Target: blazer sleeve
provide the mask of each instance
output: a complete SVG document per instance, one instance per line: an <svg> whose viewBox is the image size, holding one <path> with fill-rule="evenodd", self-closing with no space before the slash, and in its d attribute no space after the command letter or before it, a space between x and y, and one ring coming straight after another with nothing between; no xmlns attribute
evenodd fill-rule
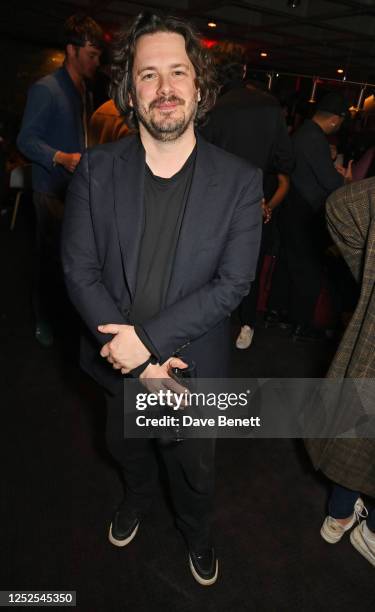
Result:
<svg viewBox="0 0 375 612"><path fill-rule="evenodd" d="M102 273L97 251L91 213L89 191L89 152L86 152L81 159L69 187L66 199L62 232L61 252L63 269L67 290L70 298L83 320L101 346L114 337L109 334L103 334L97 331L97 326L106 323L127 324L126 320L107 290L102 281Z"/></svg>
<svg viewBox="0 0 375 612"><path fill-rule="evenodd" d="M46 137L48 128L53 112L53 99L51 91L44 85L37 83L31 87L28 96L23 118L20 132L17 139L17 146L23 154L33 162L41 165L48 170L53 169L53 158L57 150L47 144Z"/></svg>
<svg viewBox="0 0 375 612"><path fill-rule="evenodd" d="M163 361L203 335L230 315L250 289L251 283L255 276L261 235L262 172L256 169L251 180L244 188L235 208L226 242L223 246L220 262L214 276L211 281L167 308L151 319L142 323L142 329Z"/></svg>
<svg viewBox="0 0 375 612"><path fill-rule="evenodd" d="M328 228L333 239L339 248L355 279L360 282L361 278L369 229L375 215L375 178L371 178L349 184L334 192L328 199L326 205L326 213Z"/></svg>

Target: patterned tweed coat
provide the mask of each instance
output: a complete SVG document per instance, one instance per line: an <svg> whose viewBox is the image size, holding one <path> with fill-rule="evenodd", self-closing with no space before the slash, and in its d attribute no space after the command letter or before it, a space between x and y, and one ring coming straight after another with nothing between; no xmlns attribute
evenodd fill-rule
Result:
<svg viewBox="0 0 375 612"><path fill-rule="evenodd" d="M350 268L355 278L361 286L360 299L334 358L327 376L331 378L372 378L371 392L375 402L375 178L369 178L343 187L333 193L327 201L327 220L330 233ZM375 438L369 439L320 439L306 440L305 444L316 469L320 469L332 481L346 487L375 497Z"/></svg>

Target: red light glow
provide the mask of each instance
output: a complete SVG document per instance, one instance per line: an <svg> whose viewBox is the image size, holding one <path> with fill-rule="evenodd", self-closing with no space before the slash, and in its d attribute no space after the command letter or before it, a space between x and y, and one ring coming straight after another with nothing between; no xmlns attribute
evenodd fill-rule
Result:
<svg viewBox="0 0 375 612"><path fill-rule="evenodd" d="M203 38L201 41L203 46L208 49L214 47L216 44L217 46L217 41L210 39Z"/></svg>

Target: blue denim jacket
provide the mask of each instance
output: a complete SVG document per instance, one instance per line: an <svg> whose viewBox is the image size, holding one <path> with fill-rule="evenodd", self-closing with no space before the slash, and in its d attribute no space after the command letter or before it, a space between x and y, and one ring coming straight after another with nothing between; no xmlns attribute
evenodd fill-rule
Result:
<svg viewBox="0 0 375 612"><path fill-rule="evenodd" d="M37 81L29 90L27 101L20 132L17 139L17 144L21 152L32 161L32 167L33 189L38 192L52 194L60 198L64 198L67 187L72 175L60 165L53 166L53 157L58 150L67 153L82 153L84 149L84 130L82 120L82 101L79 93L64 66L53 73Z"/></svg>

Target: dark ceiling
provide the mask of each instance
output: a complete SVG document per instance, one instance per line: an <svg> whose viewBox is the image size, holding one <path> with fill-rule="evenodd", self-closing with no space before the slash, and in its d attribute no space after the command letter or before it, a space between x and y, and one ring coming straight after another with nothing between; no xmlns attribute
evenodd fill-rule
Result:
<svg viewBox="0 0 375 612"><path fill-rule="evenodd" d="M16 39L32 41L45 45L56 45L60 28L66 17L79 10L86 12L98 20L110 33L131 21L132 17L145 8L161 9L188 18L196 24L204 37L218 40L222 39L246 44L250 63L254 66L321 76L342 78L336 72L338 68L344 69L347 80L375 82L375 0L302 0L295 2L284 0L247 1L243 0L146 0L142 3L116 0L47 0L30 2L2 3L0 33ZM214 21L218 26L213 30L207 26L208 21ZM264 59L259 56L262 50L269 55Z"/></svg>

